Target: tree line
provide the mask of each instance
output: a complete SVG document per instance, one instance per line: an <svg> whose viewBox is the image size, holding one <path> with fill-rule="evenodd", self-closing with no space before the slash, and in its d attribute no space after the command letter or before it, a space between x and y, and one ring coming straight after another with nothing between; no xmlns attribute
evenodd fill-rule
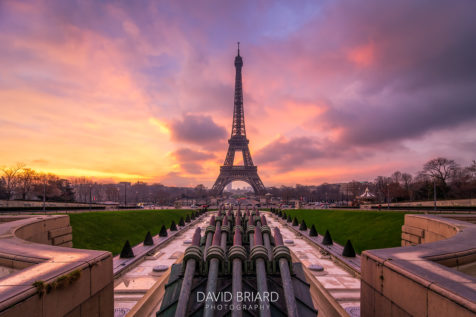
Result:
<svg viewBox="0 0 476 317"><path fill-rule="evenodd" d="M325 183L318 186L307 186L298 184L294 187L284 186L267 188L274 197L281 197L285 202L295 198L306 202L325 201L329 202L352 201L362 194L367 187L376 197L376 202L384 203L389 202L417 201L432 200L436 189L437 199L457 199L476 198L476 161L473 160L469 166L461 166L453 160L441 157L427 161L423 166L422 170L414 174L397 171L389 176L377 176L372 182L364 182L352 181L348 183L334 184Z"/></svg>
<svg viewBox="0 0 476 317"><path fill-rule="evenodd" d="M171 205L176 200L181 198L198 200L207 198L207 188L201 184L194 187L171 187L160 184L148 184L144 182L131 183L127 182L113 183L106 184L87 177L62 178L54 174L38 172L22 163L12 166L0 168L0 199L9 200L40 200L63 202L96 203L112 202L122 204L153 203L163 205Z"/></svg>
<svg viewBox="0 0 476 317"><path fill-rule="evenodd" d="M0 172L3 174L0 179L0 199L13 200L11 199L28 200L46 200L53 201L74 202L74 191L70 181L50 173L44 173L38 172L28 167L22 163L18 163L10 167L4 167L0 168Z"/></svg>
<svg viewBox="0 0 476 317"><path fill-rule="evenodd" d="M316 186L299 185L293 186L268 187L267 191L275 197L279 197L284 201L296 199L306 202L322 201L333 202L354 200L363 193L366 187L375 194L377 202L393 202L431 200L436 192L438 199L453 199L476 198L476 160L468 166L461 166L453 160L441 157L430 160L424 164L421 171L415 174L397 171L389 176L377 176L372 182L362 182L354 181L338 184L330 184L326 183ZM179 198L199 200L209 197L207 188L201 184L194 187L176 187L159 184L148 184L144 182L131 183L127 182L105 184L86 177L79 177L66 179L50 173L40 173L19 162L14 166L0 168L0 199L39 200L57 201L90 203L103 202L111 202L123 204L150 203L165 205L170 205Z"/></svg>

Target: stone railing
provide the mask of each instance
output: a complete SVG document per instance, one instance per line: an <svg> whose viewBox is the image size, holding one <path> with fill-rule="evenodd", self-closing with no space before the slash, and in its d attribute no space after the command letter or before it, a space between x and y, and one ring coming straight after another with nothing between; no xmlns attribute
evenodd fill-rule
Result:
<svg viewBox="0 0 476 317"><path fill-rule="evenodd" d="M67 247L72 245L72 237L69 216L63 215L54 216L16 216L0 217L0 268L11 271L0 278L0 316L113 316L113 289L112 256L110 252L102 251L74 249Z"/></svg>
<svg viewBox="0 0 476 317"><path fill-rule="evenodd" d="M406 247L363 251L361 259L361 316L474 316L476 312L476 237L476 216L472 215L457 216L453 215L438 216L432 215L413 215L407 214L405 218L405 223L402 229L402 245Z"/></svg>
<svg viewBox="0 0 476 317"><path fill-rule="evenodd" d="M459 208L476 207L476 199L459 199L455 200L437 200L437 208L450 208L452 207ZM404 202L390 203L390 207L394 209L399 208L412 207L418 210L418 207L429 208L433 209L434 205L434 200L429 200L427 201ZM360 209L376 209L380 205L382 210L386 209L388 205L387 203L376 203L370 204L362 204Z"/></svg>

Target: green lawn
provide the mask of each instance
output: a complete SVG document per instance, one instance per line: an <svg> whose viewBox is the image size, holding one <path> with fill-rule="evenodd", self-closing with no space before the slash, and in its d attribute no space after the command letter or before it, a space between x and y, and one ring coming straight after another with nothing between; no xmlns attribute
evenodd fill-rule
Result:
<svg viewBox="0 0 476 317"><path fill-rule="evenodd" d="M181 216L185 219L187 214L191 214L192 210L125 210L123 211L112 211L90 212L69 214L71 223L73 230L73 244L75 248L104 250L111 251L114 255L119 254L126 240L129 240L132 246L142 242L148 230L153 235L157 235L162 225L165 225L168 229L173 219L177 225Z"/></svg>
<svg viewBox="0 0 476 317"><path fill-rule="evenodd" d="M329 209L325 210L285 210L285 212L293 217L297 217L300 223L304 219L309 229L313 223L319 234L324 234L328 229L333 239L333 240L342 245L346 243L347 239L350 239L356 251L360 254L362 250L395 247L400 246L401 242L401 226L403 225L405 212L395 212L348 210L340 210Z"/></svg>

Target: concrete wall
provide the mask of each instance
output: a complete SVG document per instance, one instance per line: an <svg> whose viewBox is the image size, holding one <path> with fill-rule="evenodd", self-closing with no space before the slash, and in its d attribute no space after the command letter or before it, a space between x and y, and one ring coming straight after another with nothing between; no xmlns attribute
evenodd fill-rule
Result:
<svg viewBox="0 0 476 317"><path fill-rule="evenodd" d="M71 227L69 223L69 216L18 216L0 217L4 220L0 223L0 265L21 270L0 278L0 316L113 316L113 288L112 257L111 253L103 251L73 249L65 246L71 246ZM40 281L39 285L51 285L48 291L42 292L33 284Z"/></svg>
<svg viewBox="0 0 476 317"><path fill-rule="evenodd" d="M5 207L42 207L44 202L40 201L34 201L12 200L0 200L0 207L4 208ZM62 207L66 208L71 207L80 207L89 208L89 204L87 203L78 203L56 202L47 202L49 201L45 202L45 206L50 207ZM92 203L93 206L99 205L102 206L104 205Z"/></svg>
<svg viewBox="0 0 476 317"><path fill-rule="evenodd" d="M412 215L405 215L405 222L402 227L401 244L403 246L418 245L416 244L434 242L449 238L455 235L458 231L458 227L453 224L453 223L445 221L435 221L431 219L423 217L415 217Z"/></svg>
<svg viewBox="0 0 476 317"><path fill-rule="evenodd" d="M476 199L459 199L457 200L437 200L437 207L476 207ZM434 201L432 200L430 201L426 201L406 202L390 203L390 207L434 207ZM374 204L361 204L361 208L365 209L369 209L373 207L378 207L379 205L378 203ZM381 203L382 209L384 209L387 207L387 203Z"/></svg>
<svg viewBox="0 0 476 317"><path fill-rule="evenodd" d="M427 317L438 316L476 316L476 277L457 271L458 264L476 263L476 225L469 222L430 215L405 215L405 225L402 228L402 245L413 245L406 247L363 251L361 258L361 316L423 316ZM470 218L476 216L466 216Z"/></svg>

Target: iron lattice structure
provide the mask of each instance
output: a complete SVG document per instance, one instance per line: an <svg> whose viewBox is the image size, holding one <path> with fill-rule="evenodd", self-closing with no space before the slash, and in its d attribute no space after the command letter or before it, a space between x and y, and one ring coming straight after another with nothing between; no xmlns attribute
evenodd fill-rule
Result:
<svg viewBox="0 0 476 317"><path fill-rule="evenodd" d="M256 194L265 194L265 188L257 172L257 167L253 163L249 149L249 141L246 137L243 102L242 76L241 69L242 71L243 61L238 47L238 53L234 62L236 70L235 84L234 107L232 130L230 139L228 141L229 146L225 160L224 165L220 167L220 173L215 183L212 188L212 194L219 195L222 193L226 185L233 181L243 181L251 185ZM241 151L243 156L243 165L234 165L235 152Z"/></svg>

